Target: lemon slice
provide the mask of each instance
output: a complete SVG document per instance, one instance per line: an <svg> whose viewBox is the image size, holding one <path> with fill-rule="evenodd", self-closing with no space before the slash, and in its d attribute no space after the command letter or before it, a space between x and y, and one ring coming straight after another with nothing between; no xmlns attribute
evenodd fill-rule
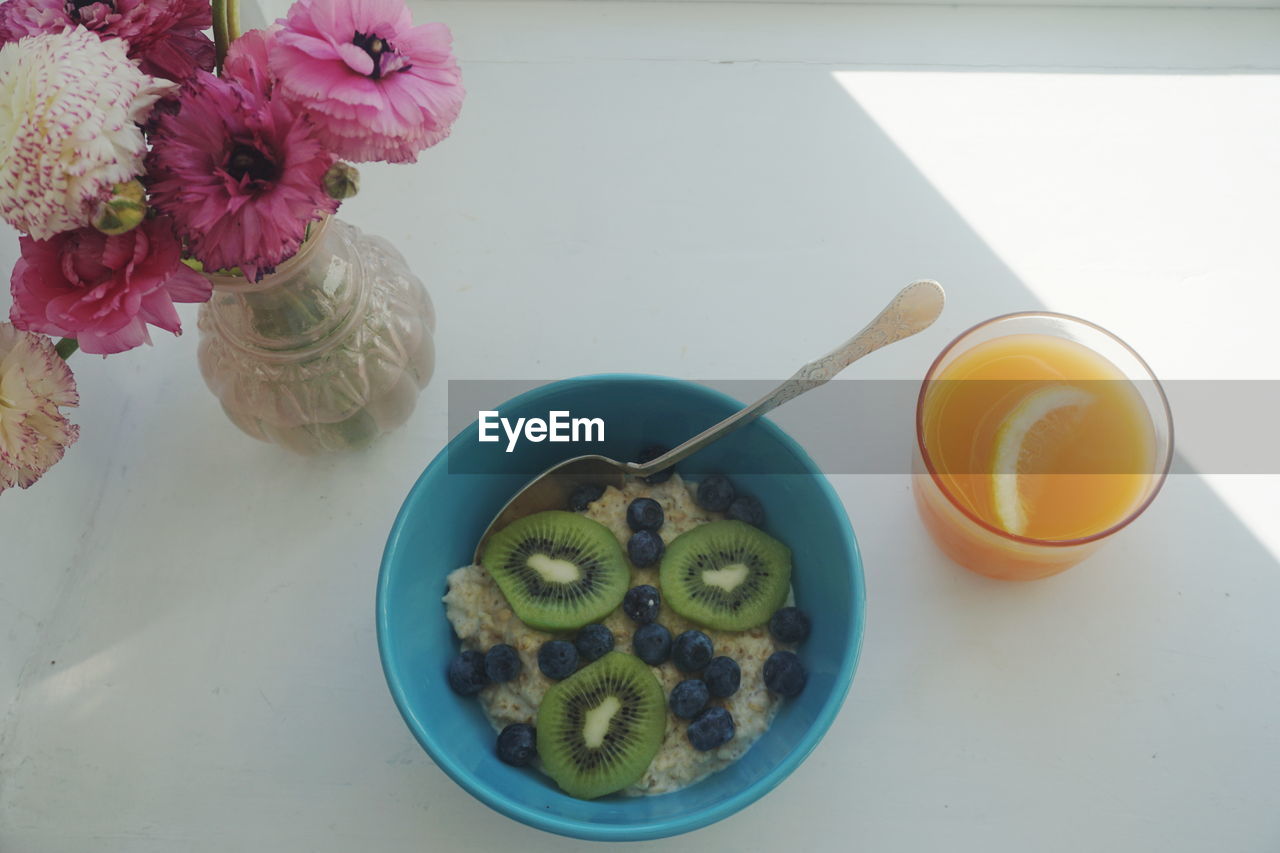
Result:
<svg viewBox="0 0 1280 853"><path fill-rule="evenodd" d="M1080 388L1069 385L1051 385L1032 392L1016 406L1001 424L996 434L992 476L993 506L997 522L1006 531L1020 535L1025 533L1028 523L1028 506L1032 503L1023 474L1033 467L1043 472L1047 470L1046 457L1078 423L1084 408L1092 402L1092 396Z"/></svg>

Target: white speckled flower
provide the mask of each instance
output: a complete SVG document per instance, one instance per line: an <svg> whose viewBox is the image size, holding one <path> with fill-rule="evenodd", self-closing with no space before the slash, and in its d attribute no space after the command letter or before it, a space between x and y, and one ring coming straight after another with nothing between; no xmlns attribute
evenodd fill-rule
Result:
<svg viewBox="0 0 1280 853"><path fill-rule="evenodd" d="M66 447L78 438L78 429L60 412L60 408L78 405L78 395L72 373L48 337L18 330L9 323L0 323L0 493L10 486L29 487L63 456Z"/></svg>
<svg viewBox="0 0 1280 853"><path fill-rule="evenodd" d="M88 225L99 201L109 194L113 185L128 181L142 172L146 145L139 123L145 120L156 100L174 90L176 85L144 75L126 55L127 45L120 39L103 40L82 26L61 32L28 37L0 48L0 215L15 227L38 239L47 239L60 232Z"/></svg>

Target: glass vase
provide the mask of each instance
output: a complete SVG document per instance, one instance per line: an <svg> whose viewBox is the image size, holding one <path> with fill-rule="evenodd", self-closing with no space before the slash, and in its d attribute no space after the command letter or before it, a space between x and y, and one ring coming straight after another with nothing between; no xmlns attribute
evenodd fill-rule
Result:
<svg viewBox="0 0 1280 853"><path fill-rule="evenodd" d="M406 421L433 372L435 315L429 294L391 244L332 217L312 225L312 233L295 255L257 282L229 273L208 274L215 292L199 313L199 361L203 377L233 423L249 435L306 454L361 448Z"/></svg>

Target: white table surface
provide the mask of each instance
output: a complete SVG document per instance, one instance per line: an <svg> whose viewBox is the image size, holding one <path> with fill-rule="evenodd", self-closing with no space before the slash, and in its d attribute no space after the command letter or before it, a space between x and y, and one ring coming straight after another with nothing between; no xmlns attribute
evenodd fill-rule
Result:
<svg viewBox="0 0 1280 853"><path fill-rule="evenodd" d="M35 489L0 496L0 851L557 851L591 847L524 828L475 802L431 763L401 722L379 671L373 620L374 583L385 534L408 487L445 440L447 378L552 378L611 369L699 378L779 378L856 328L898 286L918 276L942 280L951 300L938 328L868 359L856 375L917 378L943 343L974 320L1038 305L1091 318L1127 338L1164 378L1280 378L1275 349L1280 175L1280 11L468 1L416 5L416 16L452 24L470 95L454 136L412 167L366 168L363 193L343 208L346 219L395 240L430 287L440 314L438 373L410 423L367 453L306 460L241 436L224 418L196 372L194 306L181 310L189 334L107 360L76 355L82 439ZM1275 851L1280 848L1279 477L1174 476L1148 514L1084 566L1029 586L994 583L949 565L928 542L910 506L907 476L835 476L865 554L869 604L863 658L845 708L815 754L766 799L710 829L631 850ZM17 244L3 234L0 268L10 267Z"/></svg>

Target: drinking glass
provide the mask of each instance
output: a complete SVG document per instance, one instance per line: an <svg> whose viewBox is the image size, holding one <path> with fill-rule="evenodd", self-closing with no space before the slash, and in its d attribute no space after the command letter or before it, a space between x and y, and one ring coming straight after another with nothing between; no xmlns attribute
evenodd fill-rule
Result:
<svg viewBox="0 0 1280 853"><path fill-rule="evenodd" d="M1145 511L1165 482L1172 458L1173 428L1171 413L1162 387L1144 360L1122 340L1097 325L1075 317L1047 312L1027 312L1000 316L974 326L954 339L933 362L922 384L916 410L912 473L913 494L922 521L939 547L954 561L979 574L1006 580L1032 580L1056 574L1080 562ZM952 362L979 344L1007 335L1050 335L1075 341L1105 358L1133 383L1146 409L1152 429L1152 466L1130 511L1104 529L1071 539L1039 539L1011 533L980 517L948 489L926 444L924 425L927 398L931 386Z"/></svg>

